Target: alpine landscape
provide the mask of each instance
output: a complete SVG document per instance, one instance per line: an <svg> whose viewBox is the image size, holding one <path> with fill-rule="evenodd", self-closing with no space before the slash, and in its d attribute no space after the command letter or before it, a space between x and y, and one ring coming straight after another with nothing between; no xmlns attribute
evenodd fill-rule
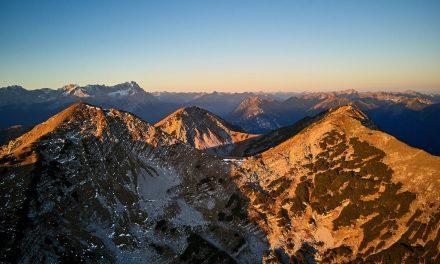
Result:
<svg viewBox="0 0 440 264"><path fill-rule="evenodd" d="M272 2L262 1L135 1L124 3L117 1L6 1L0 3L3 20L0 29L0 91L0 263L281 263L440 263L440 109L439 4L435 1L386 1L311 1Z"/></svg>

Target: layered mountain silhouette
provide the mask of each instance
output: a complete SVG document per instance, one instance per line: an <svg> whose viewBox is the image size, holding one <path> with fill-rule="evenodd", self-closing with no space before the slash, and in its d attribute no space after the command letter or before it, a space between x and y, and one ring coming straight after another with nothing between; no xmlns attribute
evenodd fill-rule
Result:
<svg viewBox="0 0 440 264"><path fill-rule="evenodd" d="M3 205L0 209L0 232L4 242L0 246L0 256L3 262L63 262L198 263L308 263L316 262L337 263L359 262L394 263L434 263L439 261L440 225L440 158L409 146L382 131L355 105L333 108L314 117L305 119L296 125L248 141L246 158L225 159L207 152L214 141L204 139L223 139L240 132L209 112L195 107L181 109L153 126L130 113L112 109L108 110L78 102L19 137L2 146L0 152L0 198Z"/></svg>
<svg viewBox="0 0 440 264"><path fill-rule="evenodd" d="M33 90L27 90L19 86L12 86L0 88L0 129L18 125L25 127L31 127L40 123L75 102L86 102L100 107L120 109L126 111L130 111L148 122L155 123L182 107L198 106L211 112L230 123L243 128L246 133L255 134L264 134L283 127L289 126L305 118L309 118L319 113L335 107L346 105L354 105L363 111L384 131L415 147L421 148L435 155L440 155L440 139L437 135L440 131L440 126L436 119L439 114L440 95L436 94L424 94L413 91L395 92L359 92L355 90L349 90L333 92L303 93L232 93L216 92L208 93L204 92L194 93L147 92L134 82L126 82L114 86L98 85L88 85L84 86L68 85L55 90L46 88Z"/></svg>
<svg viewBox="0 0 440 264"><path fill-rule="evenodd" d="M399 93L373 92L360 93L354 90L336 92L320 93L311 93L300 95L296 95L282 102L275 100L266 100L255 98L251 100L244 100L227 118L231 123L241 125L250 133L267 133L279 128L291 125L304 118L309 118L328 109L346 105L354 105L369 115L374 122L384 131L395 136L413 146L418 147L437 155L440 154L440 139L436 136L440 131L440 126L433 116L440 116L439 97L434 95L426 95L414 92Z"/></svg>
<svg viewBox="0 0 440 264"><path fill-rule="evenodd" d="M291 124L293 120L302 118L308 115L312 116L320 112L333 108L346 105L354 105L364 111L379 114L379 112L397 114L405 110L412 111L420 111L439 102L438 96L430 96L414 92L400 93L372 92L360 93L355 90L346 90L335 92L307 93L293 96L284 101L272 100L264 100L258 97L249 98L243 101L232 113L229 119L236 122L240 122L240 120L250 120L248 126L250 131L265 132ZM272 122L259 122L259 120L270 119Z"/></svg>

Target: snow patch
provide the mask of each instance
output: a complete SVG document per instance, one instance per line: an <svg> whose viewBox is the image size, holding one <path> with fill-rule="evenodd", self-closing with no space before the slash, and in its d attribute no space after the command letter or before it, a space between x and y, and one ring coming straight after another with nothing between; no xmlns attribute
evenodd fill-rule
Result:
<svg viewBox="0 0 440 264"><path fill-rule="evenodd" d="M200 212L196 210L188 204L188 203L181 199L178 199L177 202L180 208L179 216L178 214L172 221L175 224L179 226L183 226L184 225L194 227L198 227L206 225L207 223Z"/></svg>
<svg viewBox="0 0 440 264"><path fill-rule="evenodd" d="M111 91L108 95L112 97L117 97L126 96L130 95L130 91L132 90L129 89L125 89L127 90L120 90L112 92Z"/></svg>
<svg viewBox="0 0 440 264"><path fill-rule="evenodd" d="M181 182L179 175L175 172L164 168L159 168L155 166L157 174L152 175L146 171L144 171L138 175L138 191L142 198L140 206L144 209L142 210L149 212L149 217L155 219L163 214L163 210L176 194L166 192L170 189L174 187L179 185ZM144 163L148 166L148 161Z"/></svg>

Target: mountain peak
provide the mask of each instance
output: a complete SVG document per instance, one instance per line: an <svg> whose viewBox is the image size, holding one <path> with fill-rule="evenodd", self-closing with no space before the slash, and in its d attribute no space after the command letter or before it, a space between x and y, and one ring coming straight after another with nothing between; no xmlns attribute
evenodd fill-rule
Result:
<svg viewBox="0 0 440 264"><path fill-rule="evenodd" d="M377 127L369 117L353 103L349 103L348 105L344 105L339 107L328 110L328 117L326 118L350 118L355 119L361 122L361 124L371 129L377 129Z"/></svg>
<svg viewBox="0 0 440 264"><path fill-rule="evenodd" d="M357 90L353 89L345 89L347 90L343 90L336 92L339 94L357 94L358 92Z"/></svg>
<svg viewBox="0 0 440 264"><path fill-rule="evenodd" d="M186 126L197 127L200 125L205 126L208 124L206 122L220 123L224 125L222 126L227 126L226 122L219 117L212 113L204 109L197 106L191 106L187 107L183 107L178 109L174 112L160 121L155 124L155 126L162 126L166 123L177 122L181 121L185 123Z"/></svg>
<svg viewBox="0 0 440 264"><path fill-rule="evenodd" d="M74 90L75 89L79 87L79 85L75 84L68 84L64 86L63 85L62 89L68 91Z"/></svg>
<svg viewBox="0 0 440 264"><path fill-rule="evenodd" d="M158 127L167 133L174 136L178 139L198 149L205 149L213 153L225 155L233 150L234 144L244 140L256 136L241 132L241 131L214 114L206 110L196 106L191 106L189 107L181 108L176 111L155 124L155 127Z"/></svg>
<svg viewBox="0 0 440 264"><path fill-rule="evenodd" d="M74 96L82 98L84 97L88 97L90 96L85 89L85 88L78 86L80 85L74 84L68 84L61 88L62 92L64 96Z"/></svg>
<svg viewBox="0 0 440 264"><path fill-rule="evenodd" d="M79 120L86 116L87 112L90 118L94 118L94 113L90 113L90 109L99 109L88 104L79 102L71 105L59 113L53 116L44 122L36 126L27 133L21 136L15 140L9 143L8 152L16 151L20 152L40 139L56 130L64 124L68 123L74 120Z"/></svg>
<svg viewBox="0 0 440 264"><path fill-rule="evenodd" d="M145 90L140 87L135 81L129 81L127 82L121 83L114 86L113 87L122 87L130 89L133 91L138 92L145 92Z"/></svg>
<svg viewBox="0 0 440 264"><path fill-rule="evenodd" d="M194 113L210 113L210 112L204 109L197 106L186 106L188 107L183 107L178 109L177 111L181 112Z"/></svg>
<svg viewBox="0 0 440 264"><path fill-rule="evenodd" d="M243 100L242 104L246 105L253 104L259 104L263 102L263 99L261 97L257 96L250 96L248 97L244 100Z"/></svg>
<svg viewBox="0 0 440 264"><path fill-rule="evenodd" d="M84 102L78 102L74 103L59 113L61 114L76 115L74 114L78 111L87 111L91 109L102 109L102 108L94 106Z"/></svg>
<svg viewBox="0 0 440 264"><path fill-rule="evenodd" d="M198 118L200 120L205 118L210 119L222 119L208 111L204 109L197 106L188 106L186 107L182 107L176 110L172 113L160 121L156 123L156 126L160 126L165 122L169 122L172 120L176 121L181 119L185 119L185 122L197 122Z"/></svg>
<svg viewBox="0 0 440 264"><path fill-rule="evenodd" d="M125 82L132 86L141 87L134 81L127 81L129 82Z"/></svg>
<svg viewBox="0 0 440 264"><path fill-rule="evenodd" d="M329 112L340 115L341 114L346 114L361 113L362 115L366 115L352 103L348 103L350 104L339 106L340 107L331 108L330 107Z"/></svg>
<svg viewBox="0 0 440 264"><path fill-rule="evenodd" d="M237 107L233 112L245 112L250 116L258 114L262 112L263 112L262 105L263 104L265 100L258 96L250 96L243 100Z"/></svg>

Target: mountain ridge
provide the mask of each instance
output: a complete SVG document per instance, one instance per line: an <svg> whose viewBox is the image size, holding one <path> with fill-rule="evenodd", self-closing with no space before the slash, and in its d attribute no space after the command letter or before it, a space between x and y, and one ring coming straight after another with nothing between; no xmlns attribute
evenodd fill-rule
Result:
<svg viewBox="0 0 440 264"><path fill-rule="evenodd" d="M361 111L351 106L344 106L328 112L324 117L308 126L287 140L255 156L247 158L241 164L247 174L257 174L259 179L245 178L236 181L240 188L250 197L252 206L250 210L267 234L270 245L282 248L290 257L300 250L319 261L335 263L362 262L385 262L420 261L435 262L440 256L438 251L440 219L440 199L438 193L440 182L440 158L411 147L380 131L371 129L371 122ZM416 232L420 225L431 226L432 229ZM250 186L259 185L258 189Z"/></svg>

